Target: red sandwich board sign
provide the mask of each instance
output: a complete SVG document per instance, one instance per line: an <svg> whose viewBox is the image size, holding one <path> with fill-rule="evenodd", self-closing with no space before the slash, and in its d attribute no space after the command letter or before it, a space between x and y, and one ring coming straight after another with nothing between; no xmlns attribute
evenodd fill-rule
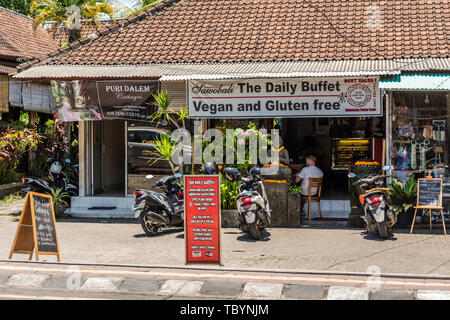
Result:
<svg viewBox="0 0 450 320"><path fill-rule="evenodd" d="M184 180L185 220L185 250L186 264L193 263L217 263L222 265L221 254L221 211L220 188L220 175L185 175Z"/></svg>

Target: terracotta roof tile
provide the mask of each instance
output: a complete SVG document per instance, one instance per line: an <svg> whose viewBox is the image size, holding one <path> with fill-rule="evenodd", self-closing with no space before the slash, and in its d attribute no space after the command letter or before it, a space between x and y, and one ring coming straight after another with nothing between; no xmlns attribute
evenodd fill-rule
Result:
<svg viewBox="0 0 450 320"><path fill-rule="evenodd" d="M364 60L450 56L449 31L450 0L347 0L164 0L162 4L140 15L140 19L129 19L130 23L115 31L106 30L104 35L73 50L68 50L48 60L46 64L100 64L104 63L121 64L235 62L331 60ZM380 10L380 28L369 28L370 19L368 9L371 5Z"/></svg>
<svg viewBox="0 0 450 320"><path fill-rule="evenodd" d="M0 55L17 58L23 58L30 59L44 56L56 50L57 46L52 39L44 29L40 27L37 28L36 33L33 32L32 23L32 19L28 17L10 10L0 7Z"/></svg>

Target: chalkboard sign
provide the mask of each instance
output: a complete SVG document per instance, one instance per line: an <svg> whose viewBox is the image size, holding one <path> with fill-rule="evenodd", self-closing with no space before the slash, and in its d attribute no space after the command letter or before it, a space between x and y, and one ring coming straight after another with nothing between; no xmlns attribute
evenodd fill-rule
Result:
<svg viewBox="0 0 450 320"><path fill-rule="evenodd" d="M428 209L429 213L430 219L429 219L430 231L432 230L432 226L433 218L432 209L439 209L441 214L441 219L443 226L444 233L446 236L445 218L442 205L442 179L434 179L430 177L426 178L418 179L417 204L415 207L415 211L411 227L410 234L412 233L418 209Z"/></svg>
<svg viewBox="0 0 450 320"><path fill-rule="evenodd" d="M10 253L9 259L11 259L13 253L28 254L31 261L34 249L36 253L36 259L38 262L40 254L51 255L56 255L59 263L60 259L59 250L52 197L50 195L33 192L29 192L26 197L24 206Z"/></svg>
<svg viewBox="0 0 450 320"><path fill-rule="evenodd" d="M58 252L56 235L51 198L41 196L34 194L33 197L33 201L35 220L36 225L37 247L39 252Z"/></svg>
<svg viewBox="0 0 450 320"><path fill-rule="evenodd" d="M427 208L438 208L442 207L442 179L434 179L427 178L423 179L418 179L418 207Z"/></svg>

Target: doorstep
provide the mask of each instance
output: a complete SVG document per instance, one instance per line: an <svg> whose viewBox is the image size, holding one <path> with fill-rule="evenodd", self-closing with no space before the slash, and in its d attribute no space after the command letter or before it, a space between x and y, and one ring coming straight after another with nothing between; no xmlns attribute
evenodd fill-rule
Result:
<svg viewBox="0 0 450 320"><path fill-rule="evenodd" d="M64 212L76 218L116 218L121 219L134 218L134 211L131 209L134 204L134 196L124 197L102 197L97 196L93 197L71 197L71 207Z"/></svg>
<svg viewBox="0 0 450 320"><path fill-rule="evenodd" d="M335 218L348 219L351 209L350 200L321 200L320 203L322 215L323 218L328 218L332 219ZM318 218L320 217L318 209L318 202L312 202L311 207L311 219ZM306 202L302 210L306 213L308 212L308 205Z"/></svg>

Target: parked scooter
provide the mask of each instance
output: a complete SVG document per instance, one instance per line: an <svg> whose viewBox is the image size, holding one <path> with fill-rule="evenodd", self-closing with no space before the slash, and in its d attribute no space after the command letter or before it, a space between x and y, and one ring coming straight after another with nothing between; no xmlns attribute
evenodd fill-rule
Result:
<svg viewBox="0 0 450 320"><path fill-rule="evenodd" d="M184 189L180 182L183 174L177 173L173 175L165 176L157 181L151 188L157 187L162 189L162 192L156 192L151 190L139 189L134 191L135 203L134 207L132 208L135 212L135 218L139 219L144 232L148 235L152 236L160 233L163 229L171 226L178 227L184 226ZM202 167L203 174L216 174L218 170L213 163L205 163ZM152 179L153 175L147 175L146 179Z"/></svg>
<svg viewBox="0 0 450 320"><path fill-rule="evenodd" d="M165 176L157 181L151 188L157 187L162 189L162 192L156 192L151 190L139 189L134 191L135 203L132 209L135 211L135 218L138 218L144 231L147 235L153 236L161 232L163 228L172 226L179 227L183 226L184 220L184 199L183 188L180 182L183 174L177 173L175 175ZM147 175L146 179L152 179L153 175Z"/></svg>
<svg viewBox="0 0 450 320"><path fill-rule="evenodd" d="M368 232L376 234L383 239L388 239L392 228L397 221L397 217L398 211L392 207L391 200L388 193L389 189L385 187L385 177L381 175L374 175L356 181L352 185L359 185L360 189L360 201L363 206L364 212L364 216L362 218L366 224ZM356 175L353 172L348 175L351 178L355 178ZM387 169L385 166L383 170Z"/></svg>
<svg viewBox="0 0 450 320"><path fill-rule="evenodd" d="M22 180L26 188L21 189L20 193L22 197L25 197L28 192L31 191L42 193L49 194L51 193L51 189L61 189L65 192L69 194L69 196L78 196L78 182L69 178L62 170L61 162L55 161L51 158L49 158L46 163L50 165L48 176L46 179L42 178L34 177L23 177ZM69 158L65 162L70 163Z"/></svg>
<svg viewBox="0 0 450 320"><path fill-rule="evenodd" d="M238 188L239 193L236 198L236 205L239 213L237 219L239 223L239 228L243 231L250 234L255 240L261 240L261 233L265 228L270 227L271 221L271 211L263 183L262 184L261 169L256 167L250 170L248 177L241 177L239 170L235 168L225 168L223 171L224 178L230 181L239 181L241 182ZM261 189L261 193L257 191Z"/></svg>

